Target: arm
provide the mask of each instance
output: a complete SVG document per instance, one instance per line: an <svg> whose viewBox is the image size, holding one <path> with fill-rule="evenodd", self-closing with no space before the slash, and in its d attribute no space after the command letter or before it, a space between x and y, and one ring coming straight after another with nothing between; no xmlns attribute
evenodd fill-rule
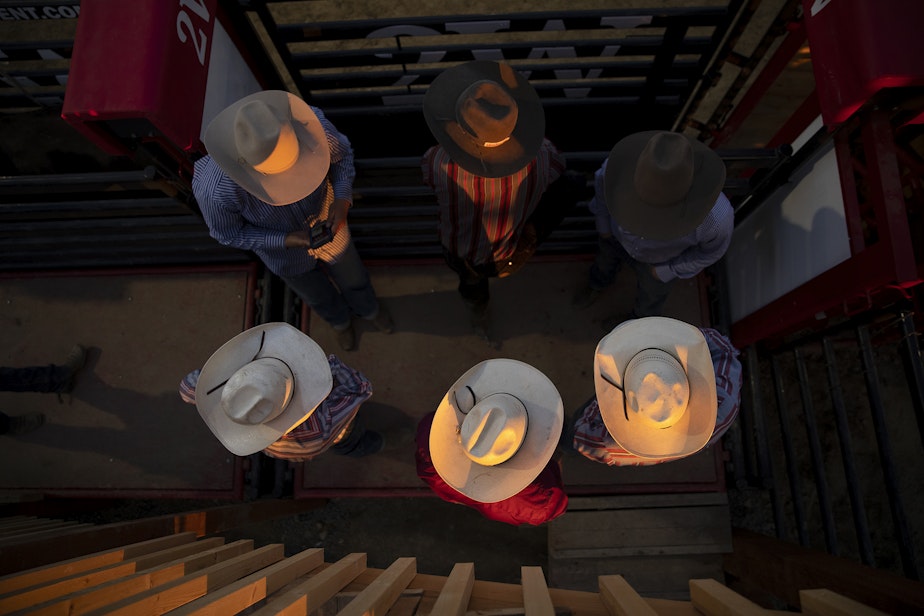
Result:
<svg viewBox="0 0 924 616"><path fill-rule="evenodd" d="M730 341L717 331L710 328L701 328L708 344L716 378L717 408L716 426L712 436L707 446L715 444L725 433L737 417L740 409L740 400L743 376L740 362L737 358L739 351L733 347Z"/></svg>
<svg viewBox="0 0 924 616"><path fill-rule="evenodd" d="M734 213L726 196L720 192L718 200L706 219L696 230L697 243L685 250L678 256L665 263L658 264L653 267L656 277L665 282L678 278L691 278L719 260L728 249L734 227Z"/></svg>
<svg viewBox="0 0 924 616"><path fill-rule="evenodd" d="M330 169L328 174L333 188L335 198L329 209L328 220L332 231L336 233L340 226L346 223L348 211L352 205L353 199L353 184L355 177L354 154L349 139L337 130L333 124L326 118L320 109L312 107L325 131L331 154L331 160Z"/></svg>
<svg viewBox="0 0 924 616"><path fill-rule="evenodd" d="M604 161L603 165L594 173L594 182L595 192L593 197L588 204L588 209L594 214L597 233L603 238L609 238L612 234L612 220L606 206L605 195L605 177L607 161Z"/></svg>

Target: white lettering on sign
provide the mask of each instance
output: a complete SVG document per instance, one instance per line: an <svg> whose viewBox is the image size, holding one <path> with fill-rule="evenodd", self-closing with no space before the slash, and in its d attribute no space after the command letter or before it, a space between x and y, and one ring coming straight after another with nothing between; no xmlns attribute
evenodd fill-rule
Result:
<svg viewBox="0 0 924 616"><path fill-rule="evenodd" d="M196 27L190 14L183 9L187 8L201 20L208 24L211 17L203 0L178 0L180 9L177 15L176 24L177 35L181 43L191 41L200 64L204 67L208 38L202 28Z"/></svg>
<svg viewBox="0 0 924 616"><path fill-rule="evenodd" d="M814 17L829 4L833 0L814 0L814 1L810 9L810 16Z"/></svg>
<svg viewBox="0 0 924 616"><path fill-rule="evenodd" d="M73 19L79 16L79 6L63 5L65 6L40 6L6 7L0 8L0 20L4 21L27 20L54 19Z"/></svg>

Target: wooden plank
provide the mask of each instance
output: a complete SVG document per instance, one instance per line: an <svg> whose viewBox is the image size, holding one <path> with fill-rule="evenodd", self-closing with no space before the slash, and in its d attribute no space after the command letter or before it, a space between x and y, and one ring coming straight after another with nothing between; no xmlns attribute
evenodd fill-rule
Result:
<svg viewBox="0 0 924 616"><path fill-rule="evenodd" d="M656 616L656 612L645 601L629 584L621 575L612 575L610 576L599 576L598 581L600 594L610 613L615 616Z"/></svg>
<svg viewBox="0 0 924 616"><path fill-rule="evenodd" d="M306 616L318 609L339 591L366 569L366 554L360 553L351 553L323 570L306 581L287 591L278 598L274 599L251 616L268 616L273 613L288 616L302 615Z"/></svg>
<svg viewBox="0 0 924 616"><path fill-rule="evenodd" d="M812 616L885 616L885 612L872 608L854 600L826 589L799 590L802 614Z"/></svg>
<svg viewBox="0 0 924 616"><path fill-rule="evenodd" d="M5 527L0 529L0 537L4 538L22 533L23 534L40 530L45 530L76 525L77 521L69 521L53 519L36 519L38 520L27 521Z"/></svg>
<svg viewBox="0 0 924 616"><path fill-rule="evenodd" d="M79 574L41 586L32 588L0 597L0 616L53 600L78 591L92 588L111 581L124 578L135 573L135 565L131 562L125 562L84 573Z"/></svg>
<svg viewBox="0 0 924 616"><path fill-rule="evenodd" d="M455 563L453 568L431 611L433 615L461 616L467 609L474 583L474 563Z"/></svg>
<svg viewBox="0 0 924 616"><path fill-rule="evenodd" d="M674 554L726 553L732 550L730 514L728 506L702 506L698 507L683 507L571 512L555 521L560 523L549 526L549 553L552 558L595 558Z"/></svg>
<svg viewBox="0 0 924 616"><path fill-rule="evenodd" d="M909 613L924 613L924 584L889 572L862 565L849 559L833 556L818 550L813 550L741 529L733 529L734 552L724 556L724 567L729 574L757 586L795 606L799 605L799 590L807 588L824 588L890 614Z"/></svg>
<svg viewBox="0 0 924 616"><path fill-rule="evenodd" d="M416 574L416 558L410 557L397 558L375 581L370 584L343 610L339 616L364 616L374 614L385 614Z"/></svg>
<svg viewBox="0 0 924 616"><path fill-rule="evenodd" d="M728 505L728 500L726 492L703 492L696 493L600 496L584 497L569 497L568 511L627 509L636 509L662 507Z"/></svg>
<svg viewBox="0 0 924 616"><path fill-rule="evenodd" d="M521 571L524 609L526 616L555 616L555 611L543 572L541 567L531 566L522 566Z"/></svg>
<svg viewBox="0 0 924 616"><path fill-rule="evenodd" d="M225 539L222 537L211 537L199 541L178 546L133 559L137 571L141 572L159 565L173 561L219 547L224 545Z"/></svg>
<svg viewBox="0 0 924 616"><path fill-rule="evenodd" d="M82 572L88 571L135 557L195 541L195 533L187 532L151 539L116 548L84 555L0 577L0 594L4 594L17 590L41 584Z"/></svg>
<svg viewBox="0 0 924 616"><path fill-rule="evenodd" d="M216 507L196 511L103 525L97 525L75 531L64 543L55 538L45 538L19 542L15 545L0 545L0 575L33 568L90 553L187 531L195 532L197 537L217 534L249 524L292 515L322 506L326 501L318 499L269 499Z"/></svg>
<svg viewBox="0 0 924 616"><path fill-rule="evenodd" d="M50 526L46 528L37 528L3 537L0 537L0 549L6 545L13 545L36 540L47 539L52 539L62 544L61 540L82 529L93 528L94 525L87 523L80 523L70 522L62 525Z"/></svg>
<svg viewBox="0 0 924 616"><path fill-rule="evenodd" d="M201 552L186 555L128 578L68 596L59 601L37 606L34 610L29 612L32 616L79 616L158 587L216 564L244 554L253 550L253 540L241 540L222 546L223 538L214 538L200 541L193 545L203 548Z"/></svg>
<svg viewBox="0 0 924 616"><path fill-rule="evenodd" d="M209 593L219 589L247 575L281 560L284 556L284 546L280 544L271 544L171 582L160 587L128 598L103 609L90 612L94 616L105 614L112 616L135 616L139 614L161 614L175 609Z"/></svg>
<svg viewBox="0 0 924 616"><path fill-rule="evenodd" d="M691 600L694 607L707 616L764 616L767 612L763 608L728 588L716 580L710 579L703 580L689 580Z"/></svg>
<svg viewBox="0 0 924 616"><path fill-rule="evenodd" d="M311 548L250 575L196 600L172 612L177 616L198 616L234 614L268 597L297 578L320 566L324 562L323 549Z"/></svg>
<svg viewBox="0 0 924 616"><path fill-rule="evenodd" d="M403 592L388 611L387 616L415 616L421 600L421 594L409 595Z"/></svg>

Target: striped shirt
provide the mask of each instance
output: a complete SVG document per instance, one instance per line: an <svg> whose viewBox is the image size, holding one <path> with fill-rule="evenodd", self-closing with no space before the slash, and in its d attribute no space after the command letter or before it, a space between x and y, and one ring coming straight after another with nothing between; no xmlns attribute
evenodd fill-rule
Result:
<svg viewBox="0 0 924 616"><path fill-rule="evenodd" d="M439 231L442 244L450 252L477 265L506 260L514 253L523 224L533 212L546 188L562 174L565 168L564 158L548 139L544 139L536 157L522 169L513 174L498 178L485 178L467 171L451 159L441 146L433 146L423 155L422 166L424 183L434 190L438 201L440 214Z"/></svg>
<svg viewBox="0 0 924 616"><path fill-rule="evenodd" d="M742 382L741 365L737 358L738 352L722 334L712 328L700 328L708 344L716 378L716 387L718 403L716 425L712 436L705 447L714 445L725 433L738 415ZM618 445L608 432L602 418L597 400L593 399L586 407L574 426L573 447L580 453L591 460L612 466L646 466L676 460L681 458L649 459L635 456Z"/></svg>
<svg viewBox="0 0 924 616"><path fill-rule="evenodd" d="M620 227L610 215L606 206L605 191L605 174L607 161L595 174L595 195L588 204L588 208L595 215L597 232L601 234L612 234L635 261L653 265L659 279L664 282L679 278L691 278L719 260L728 249L734 227L734 211L726 195L721 192L709 213L693 232L679 238L668 240L654 240L635 235Z"/></svg>
<svg viewBox="0 0 924 616"><path fill-rule="evenodd" d="M319 109L312 107L324 128L331 152L331 164L327 177L316 190L301 200L282 206L274 206L259 199L238 185L226 175L211 157L206 156L195 162L192 188L212 237L224 245L255 252L272 272L280 276L295 276L312 269L317 259L334 263L350 243L349 225L342 225L331 242L317 249L285 248L284 243L287 234L294 231L307 230L316 222L326 220L331 205L336 197L352 202L352 188L355 175L353 152L348 138L338 131Z"/></svg>
<svg viewBox="0 0 924 616"><path fill-rule="evenodd" d="M342 438L351 426L361 404L373 394L371 384L362 373L346 365L334 355L329 355L328 360L331 370L334 384L332 390L311 416L268 447L262 451L272 457L298 462L308 461L325 451ZM195 389L201 370L196 370L186 375L179 388L181 398L187 403L195 404Z"/></svg>

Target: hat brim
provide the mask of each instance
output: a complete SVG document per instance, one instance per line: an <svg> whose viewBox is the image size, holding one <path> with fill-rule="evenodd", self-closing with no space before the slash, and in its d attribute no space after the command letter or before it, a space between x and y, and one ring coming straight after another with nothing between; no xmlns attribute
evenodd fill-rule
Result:
<svg viewBox="0 0 924 616"><path fill-rule="evenodd" d="M594 384L601 415L608 432L618 444L629 453L643 458L658 459L687 456L702 449L711 437L715 427L717 408L715 374L707 342L700 329L681 321L664 317L648 317L624 322L601 340L597 347L594 362ZM625 369L629 362L638 352L651 348L661 349L673 355L681 364L686 372L690 388L690 397L687 409L679 421L669 428L656 428L637 420L631 421L631 413L625 413L623 392L613 386L602 374L621 386L624 382Z"/></svg>
<svg viewBox="0 0 924 616"><path fill-rule="evenodd" d="M694 163L693 184L683 200L673 204L654 206L645 201L638 193L635 187L635 172L638 159L652 136L664 131L645 131L626 136L615 145L608 156L605 177L605 194L607 208L613 219L624 229L636 235L657 240L666 240L681 237L694 231L713 207L724 185L726 170L723 161L713 150L701 142L684 135L693 148Z"/></svg>
<svg viewBox="0 0 924 616"><path fill-rule="evenodd" d="M322 349L316 342L296 328L286 323L270 323L254 327L234 337L215 351L202 368L197 385L196 405L201 417L212 432L225 447L234 454L242 456L261 451L308 418L331 391L333 380L329 363ZM240 368L254 359L260 346L264 331L266 335L258 357L273 357L283 360L291 369L296 380L292 398L280 415L265 424L247 425L235 422L228 417L221 405L222 386L216 389L210 394L206 393L226 381Z"/></svg>
<svg viewBox="0 0 924 616"><path fill-rule="evenodd" d="M284 91L273 90L254 93L237 101L221 111L209 124L204 134L203 141L210 156L234 182L261 200L272 205L288 205L306 197L319 186L327 175L330 165L330 149L325 132L317 116L307 103L295 96ZM299 155L294 165L284 172L267 175L259 173L249 164L243 162L234 138L234 123L239 109L244 105L259 99L284 117L289 116L299 144Z"/></svg>
<svg viewBox="0 0 924 616"><path fill-rule="evenodd" d="M481 177L503 177L517 172L535 158L544 139L545 121L544 110L536 91L520 73L510 67L493 61L472 61L445 70L431 83L424 97L423 108L424 117L431 132L453 160L468 171ZM477 145L457 123L456 106L459 97L468 86L480 80L489 80L505 84L518 107L517 123L509 140L498 147L486 148Z"/></svg>
<svg viewBox="0 0 924 616"><path fill-rule="evenodd" d="M545 467L557 447L563 424L563 404L559 393L553 383L541 372L525 363L509 359L492 359L479 363L461 376L443 398L435 414L429 437L430 454L437 473L450 487L478 502L491 503L500 501L515 495L529 485ZM481 466L466 456L458 437L457 428L465 418L450 402L451 392L465 385L470 386L479 400L493 393L509 393L520 399L526 408L528 417L528 428L523 442L513 458L494 466Z"/></svg>

